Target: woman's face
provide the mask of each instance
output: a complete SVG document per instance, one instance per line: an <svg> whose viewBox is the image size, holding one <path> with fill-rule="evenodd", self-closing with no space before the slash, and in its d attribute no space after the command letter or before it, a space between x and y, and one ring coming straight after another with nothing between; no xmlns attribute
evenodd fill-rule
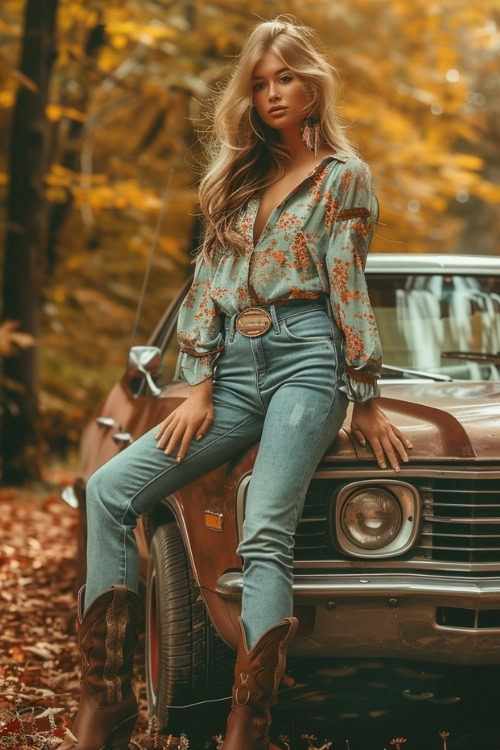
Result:
<svg viewBox="0 0 500 750"><path fill-rule="evenodd" d="M299 128L308 113L309 100L303 80L289 70L280 58L273 51L268 51L255 66L252 75L252 102L263 121L273 128L280 130L295 128ZM274 113L269 111L276 106L284 108Z"/></svg>

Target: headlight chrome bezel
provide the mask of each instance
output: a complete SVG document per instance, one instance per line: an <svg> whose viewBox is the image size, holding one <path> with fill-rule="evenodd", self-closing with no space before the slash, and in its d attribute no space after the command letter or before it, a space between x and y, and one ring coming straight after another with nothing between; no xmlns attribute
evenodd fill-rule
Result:
<svg viewBox="0 0 500 750"><path fill-rule="evenodd" d="M418 492L414 486L404 481L385 479L381 481L366 480L352 482L340 488L333 504L334 510L331 523L333 535L339 550L350 556L368 559L392 557L401 555L413 546L417 536L420 524L421 506ZM343 511L348 500L355 494L365 492L370 488L384 490L394 496L399 503L401 515L401 523L400 528L395 537L385 546L375 549L362 548L347 536L343 529Z"/></svg>

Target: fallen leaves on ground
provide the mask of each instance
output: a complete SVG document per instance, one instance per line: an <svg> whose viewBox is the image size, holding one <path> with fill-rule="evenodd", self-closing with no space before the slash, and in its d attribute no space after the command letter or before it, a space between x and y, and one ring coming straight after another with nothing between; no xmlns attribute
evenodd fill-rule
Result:
<svg viewBox="0 0 500 750"><path fill-rule="evenodd" d="M34 483L22 489L5 487L0 488L0 513L2 533L0 539L0 748L8 746L12 750L57 748L66 727L71 727L78 706L80 658L76 630L76 602L74 594L77 518L79 514L60 499L60 491L64 485L72 482L72 477L65 473L57 476L57 482ZM157 737L149 730L142 670L144 647L142 638L136 653L136 676L134 687L140 703L140 713L131 748L166 747L168 737ZM170 737L170 748L178 747L179 742Z"/></svg>
<svg viewBox="0 0 500 750"><path fill-rule="evenodd" d="M2 533L0 539L0 748L7 747L11 750L56 750L67 727L71 727L77 710L79 697L80 654L77 641L75 591L78 511L69 507L60 497L60 491L65 485L73 483L74 477L66 471L53 471L48 482L31 484L23 489L0 487L0 514ZM131 750L219 750L224 735L212 733L201 745L197 745L187 736L159 735L148 718L144 677L144 633L142 633L135 656L134 689L138 698L140 713L130 745ZM286 734L280 734L279 745L271 745L271 750L289 750L293 749L325 750L332 745L331 741L304 733L293 744ZM393 739L389 744L401 747L406 738Z"/></svg>

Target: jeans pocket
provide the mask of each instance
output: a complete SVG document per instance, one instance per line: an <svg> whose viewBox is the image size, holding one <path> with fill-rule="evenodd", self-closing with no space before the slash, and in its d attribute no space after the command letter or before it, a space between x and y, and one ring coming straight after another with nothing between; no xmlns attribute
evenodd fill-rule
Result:
<svg viewBox="0 0 500 750"><path fill-rule="evenodd" d="M280 320L280 326L284 337L290 341L298 343L318 343L328 341L333 343L334 335L331 321L327 311L320 309L316 309L308 311L304 311Z"/></svg>
<svg viewBox="0 0 500 750"><path fill-rule="evenodd" d="M213 377L215 378L220 358L224 358L223 357L226 351L227 344L227 340L228 332L223 329L218 334L213 347L214 349L216 348L223 347L222 351L217 353L214 358L213 363Z"/></svg>
<svg viewBox="0 0 500 750"><path fill-rule="evenodd" d="M345 340L343 334L340 338L336 337L334 339L334 344L337 362L337 388L339 389L344 383L344 377L345 355L344 350Z"/></svg>

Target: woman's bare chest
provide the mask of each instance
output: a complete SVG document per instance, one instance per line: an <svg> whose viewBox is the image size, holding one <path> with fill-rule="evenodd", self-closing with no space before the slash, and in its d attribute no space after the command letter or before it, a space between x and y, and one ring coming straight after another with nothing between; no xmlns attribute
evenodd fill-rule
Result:
<svg viewBox="0 0 500 750"><path fill-rule="evenodd" d="M253 225L253 240L255 245L258 241L273 212L305 176L304 170L291 172L278 181L271 184L262 191L258 204L257 211Z"/></svg>

